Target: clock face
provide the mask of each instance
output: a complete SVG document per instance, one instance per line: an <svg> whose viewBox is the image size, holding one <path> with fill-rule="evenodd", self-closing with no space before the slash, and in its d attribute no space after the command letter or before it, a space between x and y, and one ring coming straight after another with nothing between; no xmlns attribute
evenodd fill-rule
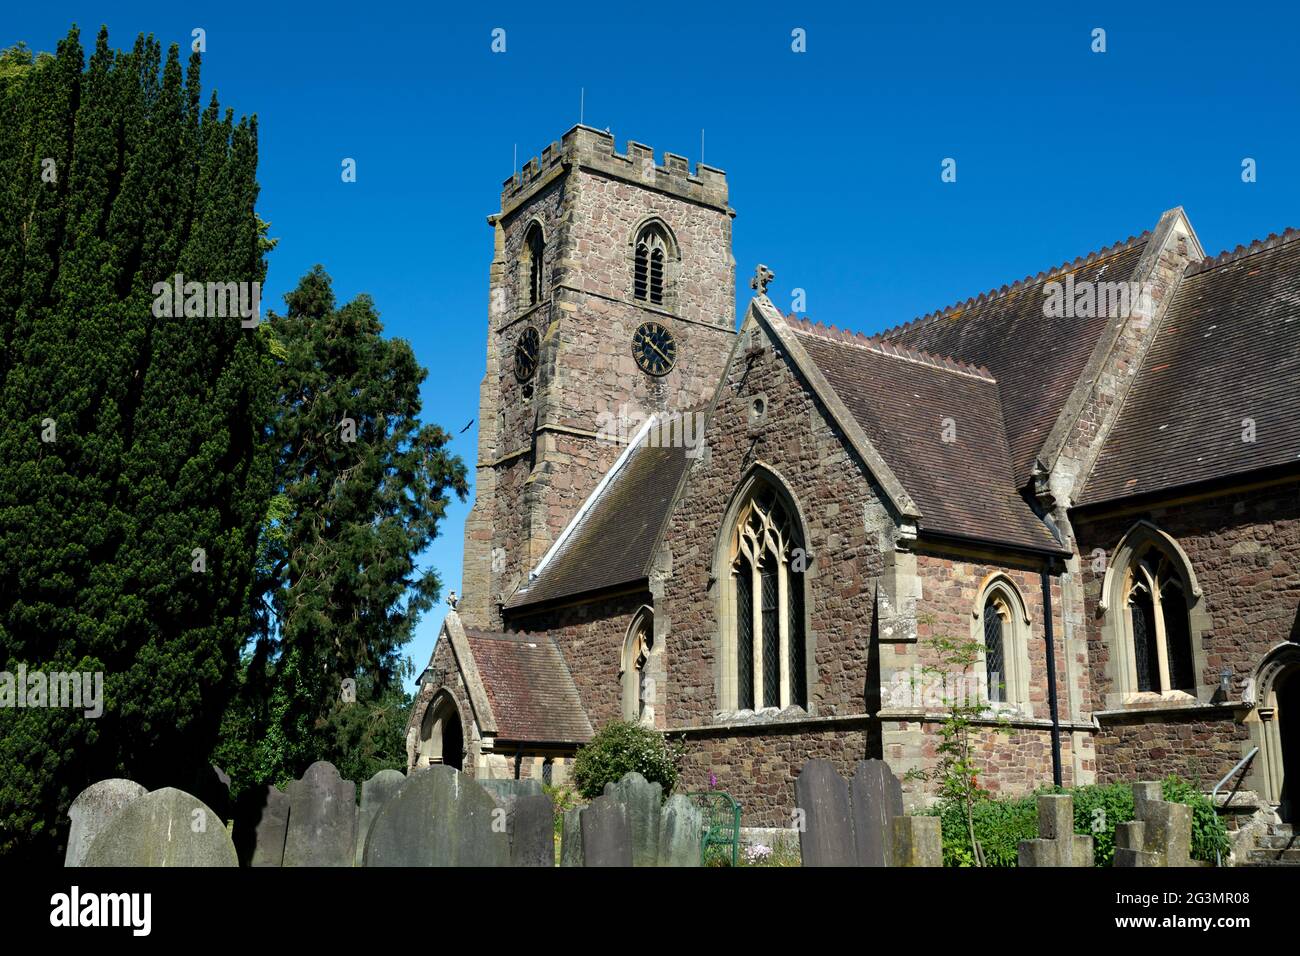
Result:
<svg viewBox="0 0 1300 956"><path fill-rule="evenodd" d="M677 354L677 346L673 334L667 327L655 322L647 322L640 325L634 334L632 344L632 353L639 368L646 373L657 376L666 375L675 365Z"/></svg>
<svg viewBox="0 0 1300 956"><path fill-rule="evenodd" d="M529 326L520 335L515 347L514 357L515 375L521 383L533 377L537 367L540 343L537 329Z"/></svg>

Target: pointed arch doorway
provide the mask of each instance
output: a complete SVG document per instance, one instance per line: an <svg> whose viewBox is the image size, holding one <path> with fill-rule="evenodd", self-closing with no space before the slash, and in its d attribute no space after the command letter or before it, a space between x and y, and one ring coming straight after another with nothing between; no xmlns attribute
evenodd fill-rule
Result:
<svg viewBox="0 0 1300 956"><path fill-rule="evenodd" d="M450 693L443 692L430 703L421 727L420 742L421 765L443 764L458 770L463 770L464 743L462 723L459 711Z"/></svg>

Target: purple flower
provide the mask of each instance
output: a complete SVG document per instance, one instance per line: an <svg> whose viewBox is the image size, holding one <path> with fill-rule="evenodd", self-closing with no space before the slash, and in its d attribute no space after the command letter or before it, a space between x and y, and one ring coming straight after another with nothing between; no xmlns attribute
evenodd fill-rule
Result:
<svg viewBox="0 0 1300 956"><path fill-rule="evenodd" d="M717 785L717 779L715 774L711 772L710 775L710 789L716 789Z"/></svg>

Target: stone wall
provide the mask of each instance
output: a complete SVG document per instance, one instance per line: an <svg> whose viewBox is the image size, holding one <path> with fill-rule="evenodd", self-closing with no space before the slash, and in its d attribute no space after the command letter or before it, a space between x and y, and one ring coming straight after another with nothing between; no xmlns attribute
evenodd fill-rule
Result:
<svg viewBox="0 0 1300 956"><path fill-rule="evenodd" d="M1113 685L1106 668L1112 652L1103 634L1098 607L1105 572L1088 558L1095 548L1112 557L1120 540L1139 519L1148 521L1174 538L1187 555L1203 594L1209 625L1201 637L1206 671L1197 677L1205 685L1217 685L1222 668L1231 670L1230 707L1215 708L1193 703L1133 704L1119 709L1137 712L1133 716L1101 714L1102 731L1097 739L1100 780L1112 780L1174 772L1212 784L1249 750L1249 731L1240 721L1246 709L1240 703L1264 654L1280 643L1300 638L1300 484L1292 482L1192 499L1167 500L1140 511L1074 517L1081 555L1094 708L1101 711Z"/></svg>

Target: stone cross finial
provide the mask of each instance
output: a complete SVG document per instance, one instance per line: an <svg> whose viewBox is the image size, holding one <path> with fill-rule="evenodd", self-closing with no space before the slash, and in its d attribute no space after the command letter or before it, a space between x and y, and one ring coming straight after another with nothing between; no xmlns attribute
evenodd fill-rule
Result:
<svg viewBox="0 0 1300 956"><path fill-rule="evenodd" d="M765 265L759 264L750 285L755 290L761 295L766 295L767 286L775 277L774 273Z"/></svg>

